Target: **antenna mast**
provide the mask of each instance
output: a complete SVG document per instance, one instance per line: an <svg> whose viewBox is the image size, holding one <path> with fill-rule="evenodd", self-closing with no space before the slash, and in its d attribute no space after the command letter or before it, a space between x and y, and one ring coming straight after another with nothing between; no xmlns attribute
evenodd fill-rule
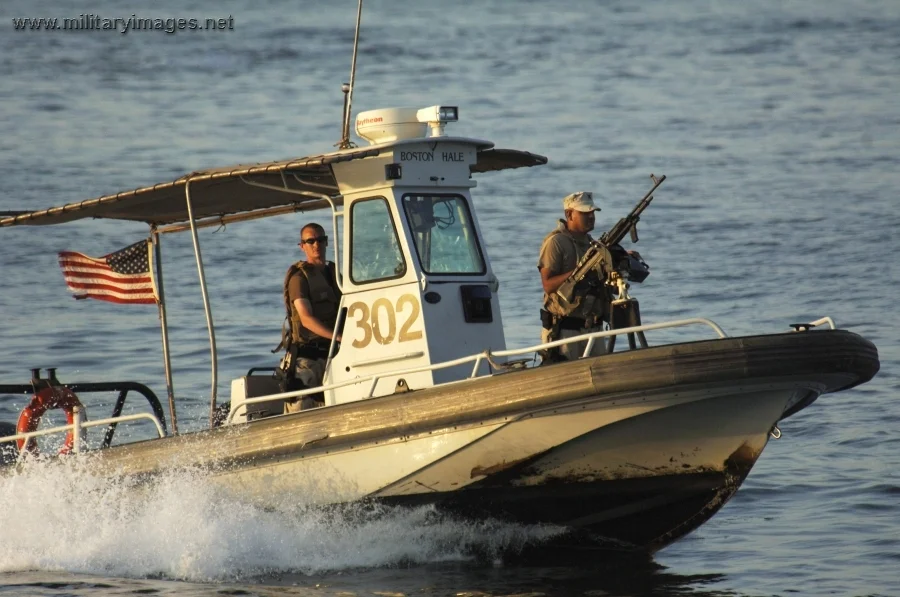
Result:
<svg viewBox="0 0 900 597"><path fill-rule="evenodd" d="M358 51L360 26L361 20L362 0L358 0L358 8L355 35L349 84L342 84L342 90L344 93L344 110L342 128L342 138L338 145L341 150L355 146L350 140L349 135L353 88L354 88L356 64Z"/></svg>

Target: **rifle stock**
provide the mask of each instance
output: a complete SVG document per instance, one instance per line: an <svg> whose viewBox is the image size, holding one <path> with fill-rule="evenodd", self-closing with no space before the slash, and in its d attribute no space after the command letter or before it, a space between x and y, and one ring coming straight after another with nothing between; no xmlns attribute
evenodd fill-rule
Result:
<svg viewBox="0 0 900 597"><path fill-rule="evenodd" d="M586 277L600 265L609 252L605 247L596 241L592 241L591 246L585 254L573 272L556 291L559 304L566 311L573 311L580 303L580 297L577 297L575 292L576 286L582 282Z"/></svg>

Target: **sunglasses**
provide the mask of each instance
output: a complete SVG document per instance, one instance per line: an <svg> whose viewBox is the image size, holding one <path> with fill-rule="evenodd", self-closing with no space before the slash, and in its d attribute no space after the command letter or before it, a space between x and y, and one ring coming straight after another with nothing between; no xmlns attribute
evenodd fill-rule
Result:
<svg viewBox="0 0 900 597"><path fill-rule="evenodd" d="M322 244L326 244L328 240L328 236L321 236L319 237L313 237L301 240L298 245L306 244L311 246L318 242Z"/></svg>

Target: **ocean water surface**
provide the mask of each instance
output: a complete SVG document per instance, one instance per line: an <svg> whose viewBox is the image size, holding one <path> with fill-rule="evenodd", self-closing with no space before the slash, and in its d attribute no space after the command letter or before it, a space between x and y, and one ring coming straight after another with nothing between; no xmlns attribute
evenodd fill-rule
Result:
<svg viewBox="0 0 900 597"><path fill-rule="evenodd" d="M561 197L575 190L593 190L601 205L596 232L606 229L650 188L649 173L668 176L642 220L639 248L653 272L635 291L646 323L693 316L711 317L731 335L773 332L826 315L877 344L883 366L872 383L827 397L780 424L784 437L771 442L740 491L710 523L652 558L634 561L602 557L521 562L503 556L544 540L554 529L448 519L427 508L373 512L362 507L325 515L284 504L265 511L218 495L201 475L172 474L141 494L89 474L47 466L0 485L0 595L622 595L900 595L900 327L898 323L900 139L900 4L892 0L723 3L688 0L446 3L366 0L353 111L392 106L458 104L461 118L447 131L549 156L548 166L479 176L473 197L500 289L508 346L533 345L539 336L540 285L535 266L540 241L561 215ZM0 211L49 207L174 179L195 169L329 152L340 138L341 82L348 81L356 12L354 2L158 2L139 9L99 0L88 9L45 0L6 0L0 7ZM145 225L99 221L0 230L0 383L26 383L32 367L57 367L62 381L137 380L165 395L157 313L154 307L71 300L55 260L61 249L101 256L146 237ZM219 396L251 366L272 366L282 317L281 286L302 223L315 218L330 228L330 214L321 211L200 231L219 350ZM189 236L167 235L163 250L180 429L200 429L207 423L210 375L206 326ZM233 28L191 31L16 30L15 19L81 17L232 19ZM0 421L15 421L25 398L0 398ZM676 339L661 333L651 343Z"/></svg>

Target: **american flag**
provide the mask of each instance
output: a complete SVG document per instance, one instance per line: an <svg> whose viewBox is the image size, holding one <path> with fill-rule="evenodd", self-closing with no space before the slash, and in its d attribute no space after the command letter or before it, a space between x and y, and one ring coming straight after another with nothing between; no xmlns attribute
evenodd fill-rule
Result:
<svg viewBox="0 0 900 597"><path fill-rule="evenodd" d="M66 251L58 253L59 261L67 286L72 290L76 299L92 298L117 303L136 303L153 304L157 303L157 296L150 264L150 250L151 244L147 241L142 241L100 258L92 258L80 253Z"/></svg>

